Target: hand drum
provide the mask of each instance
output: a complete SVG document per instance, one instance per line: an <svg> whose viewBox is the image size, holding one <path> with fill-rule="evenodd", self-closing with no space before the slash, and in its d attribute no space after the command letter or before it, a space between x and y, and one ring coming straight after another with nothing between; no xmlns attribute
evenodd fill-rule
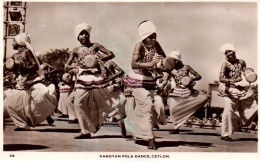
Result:
<svg viewBox="0 0 260 161"><path fill-rule="evenodd" d="M87 55L84 59L84 61L83 61L86 68L95 68L96 67L98 63L97 58L93 55Z"/></svg>
<svg viewBox="0 0 260 161"><path fill-rule="evenodd" d="M245 77L248 82L251 83L255 82L257 79L257 75L254 71L253 69L249 68L248 67L245 71Z"/></svg>
<svg viewBox="0 0 260 161"><path fill-rule="evenodd" d="M10 70L11 68L12 70L15 64L14 61L12 58L8 58L10 59L7 59L6 64L6 68Z"/></svg>

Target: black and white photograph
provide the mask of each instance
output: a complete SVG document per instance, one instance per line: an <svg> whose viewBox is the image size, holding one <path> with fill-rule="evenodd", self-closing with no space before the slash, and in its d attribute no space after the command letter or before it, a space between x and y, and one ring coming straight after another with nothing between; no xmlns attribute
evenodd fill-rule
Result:
<svg viewBox="0 0 260 161"><path fill-rule="evenodd" d="M2 67L1 74L2 118L1 129L2 147L0 158L6 161L40 161L53 160L57 161L118 160L157 160L186 161L195 160L202 161L255 160L260 159L258 143L258 75L259 1L108 1L47 1L6 1L1 1L2 7Z"/></svg>

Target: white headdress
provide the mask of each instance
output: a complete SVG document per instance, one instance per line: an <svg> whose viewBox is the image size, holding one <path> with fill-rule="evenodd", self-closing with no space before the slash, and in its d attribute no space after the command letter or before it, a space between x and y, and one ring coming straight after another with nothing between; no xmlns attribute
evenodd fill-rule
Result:
<svg viewBox="0 0 260 161"><path fill-rule="evenodd" d="M177 60L181 61L181 55L180 51L176 50L173 50L169 55L169 57L171 57Z"/></svg>
<svg viewBox="0 0 260 161"><path fill-rule="evenodd" d="M146 21L142 23L141 23L138 28L139 34L140 38L141 36L141 41L142 41L146 38L150 36L152 34L156 32L156 28L153 22L151 21Z"/></svg>
<svg viewBox="0 0 260 161"><path fill-rule="evenodd" d="M84 30L85 30L90 34L92 28L89 24L85 23L80 23L82 24L77 25L75 29L75 35L77 40L80 33L81 32Z"/></svg>
<svg viewBox="0 0 260 161"><path fill-rule="evenodd" d="M230 50L236 52L236 50L233 44L229 43L226 43L222 45L220 49L221 52L225 54L226 50Z"/></svg>

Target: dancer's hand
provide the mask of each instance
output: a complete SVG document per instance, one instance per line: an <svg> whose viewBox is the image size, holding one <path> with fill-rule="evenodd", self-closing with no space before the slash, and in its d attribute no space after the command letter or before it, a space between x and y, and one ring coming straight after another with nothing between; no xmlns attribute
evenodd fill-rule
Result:
<svg viewBox="0 0 260 161"><path fill-rule="evenodd" d="M163 60L163 57L160 55L156 53L153 58L151 64L152 62L152 66L153 66L162 60Z"/></svg>

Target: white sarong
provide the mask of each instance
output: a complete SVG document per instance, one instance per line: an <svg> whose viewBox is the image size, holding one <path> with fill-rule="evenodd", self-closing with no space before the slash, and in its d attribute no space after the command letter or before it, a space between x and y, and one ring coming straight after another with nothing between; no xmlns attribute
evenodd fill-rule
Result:
<svg viewBox="0 0 260 161"><path fill-rule="evenodd" d="M55 86L52 84L47 87L40 83L38 83L34 85L29 89L25 90L21 90L11 89L4 91L4 106L7 110L15 125L20 128L24 128L29 129L30 126L35 126L45 120L47 116L48 116L53 112L57 105Z"/></svg>
<svg viewBox="0 0 260 161"><path fill-rule="evenodd" d="M221 136L223 137L227 136L231 137L234 132L239 128L244 126L245 127L250 125L257 114L258 107L257 106L256 100L252 97L247 98L242 100L236 99L231 99L228 97L223 97L223 100L225 104L224 111L222 115L222 131Z"/></svg>
<svg viewBox="0 0 260 161"><path fill-rule="evenodd" d="M109 92L107 88L96 88L98 89L93 89L89 90L85 89L76 89L75 94L74 108L81 128L81 132L84 134L94 133L97 132L104 121L107 117L109 113L113 111L115 107L121 106L121 101L117 100L120 98L118 96L114 96Z"/></svg>
<svg viewBox="0 0 260 161"><path fill-rule="evenodd" d="M204 94L197 93L193 93L187 97L180 97L172 96L168 98L167 103L169 106L170 110L170 114L171 120L173 124L173 129L178 129L182 125L199 109L204 106L204 105L207 101L207 96Z"/></svg>
<svg viewBox="0 0 260 161"><path fill-rule="evenodd" d="M127 98L127 116L124 120L125 125L126 129L129 133L135 137L145 139L152 139L154 138L153 129L153 121L154 101L154 90L148 90L144 88L132 88L132 93L133 97L131 97Z"/></svg>

